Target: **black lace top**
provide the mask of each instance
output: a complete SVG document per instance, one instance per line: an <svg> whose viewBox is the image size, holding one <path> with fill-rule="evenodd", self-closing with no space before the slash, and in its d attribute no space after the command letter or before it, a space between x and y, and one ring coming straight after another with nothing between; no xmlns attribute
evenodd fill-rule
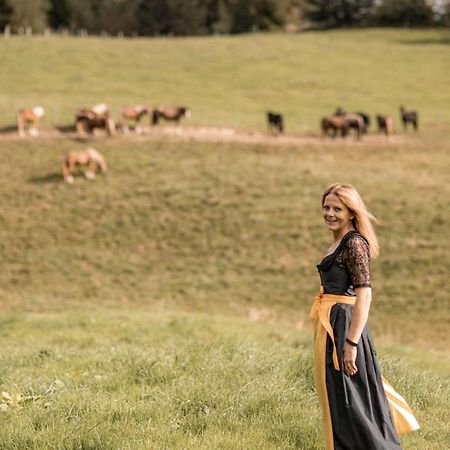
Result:
<svg viewBox="0 0 450 450"><path fill-rule="evenodd" d="M371 287L370 272L370 256L368 243L364 237L356 231L352 230L343 237L339 245L333 253L325 257L317 266L320 276L322 285L324 289L324 293L353 296L355 295L354 289L358 287Z"/></svg>

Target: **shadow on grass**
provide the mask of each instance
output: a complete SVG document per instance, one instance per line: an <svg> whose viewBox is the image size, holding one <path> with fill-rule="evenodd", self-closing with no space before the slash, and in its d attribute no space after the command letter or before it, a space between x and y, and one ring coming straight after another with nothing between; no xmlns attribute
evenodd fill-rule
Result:
<svg viewBox="0 0 450 450"><path fill-rule="evenodd" d="M407 45L450 45L450 38L429 38L431 39L427 39L401 40L397 40L394 42Z"/></svg>
<svg viewBox="0 0 450 450"><path fill-rule="evenodd" d="M34 184L55 183L61 183L62 181L62 177L60 173L52 172L54 173L49 173L46 175L36 177L32 177L28 179L28 182L34 183Z"/></svg>
<svg viewBox="0 0 450 450"><path fill-rule="evenodd" d="M54 128L60 132L63 133L71 133L76 131L75 125L73 124L57 124L59 125L54 125Z"/></svg>
<svg viewBox="0 0 450 450"><path fill-rule="evenodd" d="M15 125L9 125L1 127L0 128L0 134L5 134L15 132L17 132L17 125L13 124Z"/></svg>

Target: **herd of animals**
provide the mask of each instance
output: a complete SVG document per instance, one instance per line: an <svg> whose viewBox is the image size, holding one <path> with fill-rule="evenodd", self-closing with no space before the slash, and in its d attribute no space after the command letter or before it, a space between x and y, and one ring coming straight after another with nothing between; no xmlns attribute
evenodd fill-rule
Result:
<svg viewBox="0 0 450 450"><path fill-rule="evenodd" d="M355 134L356 139L360 139L362 135L367 133L371 123L370 116L363 112L356 112L350 113L345 111L339 106L333 114L322 118L320 124L323 137L330 137L334 138L338 136L346 137L352 129ZM280 134L284 133L284 118L282 114L269 111L267 113L267 121L269 134ZM400 115L404 130L406 130L410 124L414 130L418 131L418 112L414 110L406 110L402 105L400 108ZM394 122L392 116L377 114L376 121L379 132L388 136L394 134Z"/></svg>
<svg viewBox="0 0 450 450"><path fill-rule="evenodd" d="M118 132L129 133L131 122L136 133L142 133L141 119L145 116L149 116L153 126L157 125L162 119L179 123L182 118L191 116L191 111L186 107L173 107L169 108L159 107L152 109L143 105L128 106L122 109L120 119L117 123L113 120L109 107L104 102L91 107L79 109L75 114L75 128L80 136L95 133L97 129L103 130L110 136ZM339 106L333 114L322 118L320 124L323 137L335 138L339 136L344 138L353 130L356 139L367 133L371 123L370 116L362 112L348 113ZM62 157L62 172L64 180L71 184L74 180L74 173L78 167L84 167L84 173L87 179L94 179L97 171L106 172L107 165L102 155L93 148L87 148L83 150L71 151ZM18 132L21 137L25 136L27 131L32 136L39 136L39 121L46 115L43 107L37 106L33 108L19 110L17 114L17 126ZM285 127L283 114L267 111L266 116L269 135L284 134ZM418 113L414 110L407 110L401 105L400 116L405 131L410 124L414 130L418 131ZM376 121L379 132L388 136L394 133L393 117L377 114Z"/></svg>
<svg viewBox="0 0 450 450"><path fill-rule="evenodd" d="M163 119L179 123L182 117L190 117L191 113L189 109L185 107L176 107L172 108L158 107L152 110L144 105L136 105L124 107L121 113L120 120L116 123L112 117L110 109L106 103L101 103L88 108L82 108L76 111L75 116L75 128L80 135L92 134L98 129L104 130L108 135L112 135L119 131L128 134L130 122L134 122L134 129L137 133L141 133L142 129L140 121L146 115L150 116L152 125L156 125ZM27 131L30 135L35 136L39 135L39 121L45 116L44 107L37 106L29 109L22 109L17 112L17 127L19 135L23 137Z"/></svg>
<svg viewBox="0 0 450 450"><path fill-rule="evenodd" d="M104 130L110 137L119 131L125 134L129 132L129 126L132 121L135 133L142 133L141 120L146 115L150 116L152 125L157 125L162 119L174 122L178 124L182 117L191 117L191 111L185 107L177 107L169 108L159 107L152 110L144 105L126 106L121 112L120 120L117 124L112 117L108 105L101 103L89 108L78 109L75 114L75 128L80 136L95 133L97 129ZM78 167L83 167L86 178L94 179L97 172L106 172L107 166L105 159L98 151L92 148L88 148L81 150L71 151L63 156L61 161L63 180L72 184L74 180L74 174ZM37 106L30 109L22 109L17 112L17 128L20 136L24 137L27 131L32 136L39 136L39 121L46 115L43 107Z"/></svg>

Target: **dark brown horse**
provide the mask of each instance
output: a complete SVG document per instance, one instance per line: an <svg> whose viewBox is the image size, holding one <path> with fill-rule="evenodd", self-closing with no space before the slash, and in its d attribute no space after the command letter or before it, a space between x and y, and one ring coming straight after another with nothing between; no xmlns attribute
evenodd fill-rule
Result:
<svg viewBox="0 0 450 450"><path fill-rule="evenodd" d="M191 117L191 112L188 108L184 107L175 107L171 108L159 107L154 109L152 115L152 125L157 125L160 119L164 119L169 121L173 121L178 124L182 117L186 117L187 118Z"/></svg>
<svg viewBox="0 0 450 450"><path fill-rule="evenodd" d="M406 131L408 123L412 125L415 131L419 130L418 129L418 112L414 110L407 111L402 105L400 108L401 121L402 120L404 131L405 129Z"/></svg>
<svg viewBox="0 0 450 450"><path fill-rule="evenodd" d="M139 123L142 117L149 114L149 108L143 105L134 105L132 106L128 106L124 108L121 113L121 125L124 132L126 133L129 131L128 122L134 122L134 129L136 133L140 133L143 131Z"/></svg>
<svg viewBox="0 0 450 450"><path fill-rule="evenodd" d="M346 137L348 133L349 127L348 121L342 116L338 116L329 116L323 117L321 121L321 125L322 133L323 137L328 136L334 138L340 133L341 137Z"/></svg>
<svg viewBox="0 0 450 450"><path fill-rule="evenodd" d="M378 127L378 131L387 135L388 136L393 134L394 130L393 120L391 116L376 115L376 118Z"/></svg>
<svg viewBox="0 0 450 450"><path fill-rule="evenodd" d="M75 115L75 123L77 131L80 135L84 135L87 133L92 134L97 129L104 129L111 137L115 132L115 125L114 121L110 116L108 105L102 103L90 108L83 108L77 111Z"/></svg>
<svg viewBox="0 0 450 450"><path fill-rule="evenodd" d="M358 113L347 113L346 115L340 116L346 120L348 124L349 129L354 129L355 131L355 137L356 139L360 139L366 128L364 120L362 116Z"/></svg>

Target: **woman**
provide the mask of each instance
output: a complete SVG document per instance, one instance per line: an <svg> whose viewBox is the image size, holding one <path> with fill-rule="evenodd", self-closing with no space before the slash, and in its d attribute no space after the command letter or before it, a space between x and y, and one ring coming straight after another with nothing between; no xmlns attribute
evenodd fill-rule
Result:
<svg viewBox="0 0 450 450"><path fill-rule="evenodd" d="M317 267L321 278L321 290L313 305L310 317L315 321L314 344L315 359L314 363L315 379L321 407L326 450L401 450L398 435L417 429L419 425L405 401L381 375L373 342L366 324L368 317L371 299L370 260L378 255L378 242L371 223L373 216L369 213L355 188L348 184L334 184L327 188L322 197L323 214L326 226L333 234L334 242L321 262Z"/></svg>

